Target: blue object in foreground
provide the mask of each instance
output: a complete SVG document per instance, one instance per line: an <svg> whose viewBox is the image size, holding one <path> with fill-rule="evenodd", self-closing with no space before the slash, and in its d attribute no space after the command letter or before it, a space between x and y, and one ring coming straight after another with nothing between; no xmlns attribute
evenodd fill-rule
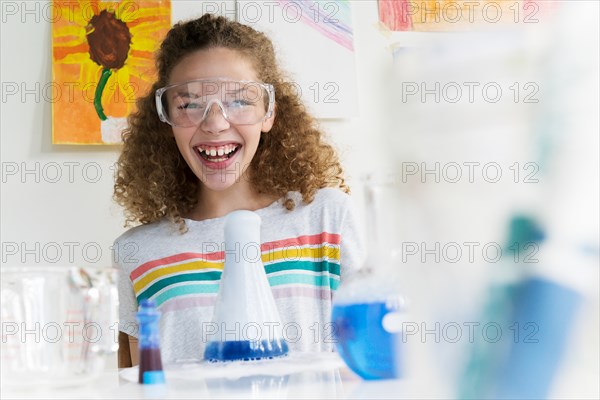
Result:
<svg viewBox="0 0 600 400"><path fill-rule="evenodd" d="M400 368L401 353L400 355L401 334L386 331L382 323L383 319L388 313L396 311L384 302L376 302L372 303L364 303L335 305L332 312L337 350L350 369L362 378L367 380L399 378L401 373Z"/></svg>
<svg viewBox="0 0 600 400"><path fill-rule="evenodd" d="M140 330L139 337L139 355L140 359L139 368L139 378L138 380L140 384L148 384L165 383L160 350L159 327L160 312L156 308L154 300L145 299L141 301L137 315Z"/></svg>
<svg viewBox="0 0 600 400"><path fill-rule="evenodd" d="M581 302L581 294L574 290L559 283L537 277L529 279L522 284L517 296L514 317L515 322L523 334L514 342L507 361L500 375L498 385L492 397L503 399L516 398L544 399L548 397L550 389L567 347L567 342L573 326L576 313Z"/></svg>
<svg viewBox="0 0 600 400"><path fill-rule="evenodd" d="M276 340L248 341L250 340L236 341L215 341L208 343L204 354L204 358L209 361L227 361L242 360L246 361L284 356L288 353L288 344L282 339Z"/></svg>

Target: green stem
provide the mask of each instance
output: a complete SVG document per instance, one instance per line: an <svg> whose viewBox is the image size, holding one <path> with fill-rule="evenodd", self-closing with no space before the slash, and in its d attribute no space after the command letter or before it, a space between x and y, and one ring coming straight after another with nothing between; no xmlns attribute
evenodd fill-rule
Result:
<svg viewBox="0 0 600 400"><path fill-rule="evenodd" d="M109 68L103 68L100 79L97 87L95 93L94 102L94 106L99 117L104 122L107 118L104 113L101 101L103 91L109 78L112 73Z"/></svg>

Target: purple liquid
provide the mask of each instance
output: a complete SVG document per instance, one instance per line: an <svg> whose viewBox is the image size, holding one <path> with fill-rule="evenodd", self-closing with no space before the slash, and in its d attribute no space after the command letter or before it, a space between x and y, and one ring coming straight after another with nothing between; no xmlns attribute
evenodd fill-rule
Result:
<svg viewBox="0 0 600 400"><path fill-rule="evenodd" d="M163 369L161 359L160 349L156 348L144 348L140 350L139 380L139 383L150 383L148 382L144 382L144 373L150 371L162 371Z"/></svg>

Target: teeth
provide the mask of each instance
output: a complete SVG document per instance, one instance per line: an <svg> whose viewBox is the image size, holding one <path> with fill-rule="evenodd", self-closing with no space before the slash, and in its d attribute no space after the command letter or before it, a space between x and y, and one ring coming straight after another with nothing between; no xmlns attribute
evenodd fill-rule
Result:
<svg viewBox="0 0 600 400"><path fill-rule="evenodd" d="M219 156L219 157L230 154L231 153L237 149L238 145L227 145L216 148L217 147L203 147L199 146L198 149L201 153L203 153L208 156L213 156L211 157Z"/></svg>
<svg viewBox="0 0 600 400"><path fill-rule="evenodd" d="M232 152L237 146L229 145L228 145L223 148L223 150L224 154L228 154Z"/></svg>

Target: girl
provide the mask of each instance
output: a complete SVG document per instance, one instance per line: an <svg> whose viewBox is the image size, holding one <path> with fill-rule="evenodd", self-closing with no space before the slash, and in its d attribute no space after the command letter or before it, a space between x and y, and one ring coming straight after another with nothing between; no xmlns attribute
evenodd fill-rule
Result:
<svg viewBox="0 0 600 400"><path fill-rule="evenodd" d="M305 110L292 83L286 81L276 62L273 45L266 36L249 27L218 16L206 14L199 19L176 24L167 35L157 55L158 80L147 95L138 100L138 111L129 117L129 130L124 132L113 198L126 209L127 223L141 223L115 240L115 261L121 272L119 284L120 308L119 366L124 367L137 363L137 330L136 315L138 302L146 298L153 298L162 314L161 321L162 358L167 362L202 358L206 340L204 329L211 320L224 260L223 243L224 216L233 210L253 210L261 216L261 249L266 270L290 349L298 351L331 351L333 328L329 322L332 296L340 281L360 266L363 249L338 157L332 147L325 143L315 121Z"/></svg>

